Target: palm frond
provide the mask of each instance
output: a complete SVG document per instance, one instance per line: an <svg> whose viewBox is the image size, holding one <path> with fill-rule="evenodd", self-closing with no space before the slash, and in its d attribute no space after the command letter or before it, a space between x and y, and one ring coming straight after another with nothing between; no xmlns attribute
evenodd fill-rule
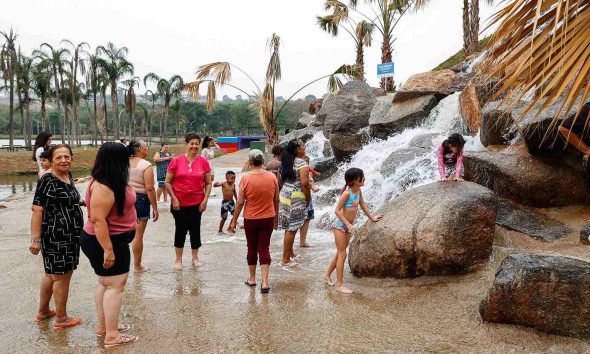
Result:
<svg viewBox="0 0 590 354"><path fill-rule="evenodd" d="M213 112L215 108L216 96L216 91L215 82L209 82L207 92L206 101L207 109L209 112Z"/></svg>
<svg viewBox="0 0 590 354"><path fill-rule="evenodd" d="M367 21L363 20L358 23L355 31L358 41L366 47L370 47L372 44L372 37L375 27L375 25Z"/></svg>
<svg viewBox="0 0 590 354"><path fill-rule="evenodd" d="M205 79L209 79L213 80L219 84L223 85L231 80L231 67L229 62L215 62L200 66L196 73L197 75L196 79L199 80Z"/></svg>
<svg viewBox="0 0 590 354"><path fill-rule="evenodd" d="M279 52L280 46L280 37L273 33L272 37L268 40L268 46L271 52L271 56L267 68L266 75L266 79L267 83L273 83L281 79L281 69Z"/></svg>
<svg viewBox="0 0 590 354"><path fill-rule="evenodd" d="M330 15L322 17L323 16L317 16L317 23L320 28L326 32L330 33L331 35L336 36L338 35L338 23L337 23L331 19L334 17Z"/></svg>
<svg viewBox="0 0 590 354"><path fill-rule="evenodd" d="M202 80L196 80L198 81L191 82L184 85L184 89L187 90L193 99L198 101L200 97L199 89L201 84L205 81Z"/></svg>
<svg viewBox="0 0 590 354"><path fill-rule="evenodd" d="M501 106L508 109L520 101L527 92L532 91L537 93L526 106L520 119L535 109L536 118L548 107L563 98L564 100L555 113L551 126L553 129L559 122L578 103L587 101L590 94L590 35L590 3L586 0L514 0L494 15L490 25L499 24L490 44L492 48L489 55L493 61L489 75L501 77L498 91L492 99L502 97ZM579 104L577 116L580 112L583 104Z"/></svg>

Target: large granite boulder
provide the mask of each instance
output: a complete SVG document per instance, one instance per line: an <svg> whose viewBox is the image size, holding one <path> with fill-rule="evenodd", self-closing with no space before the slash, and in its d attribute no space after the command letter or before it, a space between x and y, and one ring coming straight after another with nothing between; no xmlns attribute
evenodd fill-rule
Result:
<svg viewBox="0 0 590 354"><path fill-rule="evenodd" d="M467 273L483 267L487 262L491 253L496 219L497 199L493 192L479 185L468 182L437 182L406 191L388 203L379 213L383 214L383 219L376 223L368 222L353 240L350 246L349 265L352 273L358 276L387 277L416 277L424 275L438 275Z"/></svg>
<svg viewBox="0 0 590 354"><path fill-rule="evenodd" d="M434 148L435 144L441 143L443 143L438 141L435 143L434 139L438 138L441 135L437 133L430 133L426 134L418 135L411 139L409 143L408 142L408 147L413 147L431 150Z"/></svg>
<svg viewBox="0 0 590 354"><path fill-rule="evenodd" d="M472 136L476 135L480 128L482 115L479 101L476 90L474 85L470 82L461 93L459 97L460 109L460 113Z"/></svg>
<svg viewBox="0 0 590 354"><path fill-rule="evenodd" d="M481 126L480 137L481 141L484 146L497 145L505 144L512 140L515 136L514 120L511 113L499 108L500 101L495 101L485 105L482 115L480 124Z"/></svg>
<svg viewBox="0 0 590 354"><path fill-rule="evenodd" d="M537 240L547 242L552 242L563 238L571 234L572 230L562 223L552 218L525 207L517 205L503 198L499 203L496 224L527 235Z"/></svg>
<svg viewBox="0 0 590 354"><path fill-rule="evenodd" d="M370 137L366 129L362 129L355 133L333 133L329 135L329 138L333 153L337 161L342 161L348 159L357 152L370 141Z"/></svg>
<svg viewBox="0 0 590 354"><path fill-rule="evenodd" d="M480 313L483 320L490 322L516 324L532 327L549 333L586 339L590 338L590 297L587 292L590 287L590 263L582 260L561 256L516 253L508 256L501 264L496 274L494 282L486 297L480 304Z"/></svg>
<svg viewBox="0 0 590 354"><path fill-rule="evenodd" d="M302 112L297 124L296 129L302 129L307 127L311 125L315 119L316 116L305 112Z"/></svg>
<svg viewBox="0 0 590 354"><path fill-rule="evenodd" d="M464 88L466 84L465 80L456 73L446 68L445 70L433 71L417 74L410 77L397 92L393 100L394 102L398 102L426 95L433 95L439 100Z"/></svg>
<svg viewBox="0 0 590 354"><path fill-rule="evenodd" d="M311 124L312 126L319 127L323 126L324 123L328 113L328 109L324 108L329 102L331 100L334 98L334 95L330 94L323 99L321 107L319 107L317 112L315 113L316 117L314 121Z"/></svg>
<svg viewBox="0 0 590 354"><path fill-rule="evenodd" d="M320 128L311 126L302 129L298 129L291 132L281 137L280 142L281 144L289 142L290 140L297 139L301 140L304 143L312 139L315 134L320 131Z"/></svg>
<svg viewBox="0 0 590 354"><path fill-rule="evenodd" d="M314 176L314 181L320 181L324 180L328 178L335 173L338 169L338 163L334 157L326 157L322 158L316 159L310 162L310 167L321 174Z"/></svg>
<svg viewBox="0 0 590 354"><path fill-rule="evenodd" d="M387 177L394 174L398 167L405 164L410 161L414 160L416 157L426 155L431 151L422 148L416 147L407 147L409 148L400 149L391 153L384 161L381 167L380 171L383 176Z"/></svg>
<svg viewBox="0 0 590 354"><path fill-rule="evenodd" d="M581 204L585 204L588 199L587 187L582 173L563 163L560 159L547 157L543 158L537 157L515 149L508 149L498 152L483 151L479 152L466 152L464 160L465 179L478 183L495 191L499 196L513 200L525 205L540 207L552 207Z"/></svg>
<svg viewBox="0 0 590 354"><path fill-rule="evenodd" d="M398 102L395 102L396 93L394 97L394 103L390 105L389 110L380 110L372 112L369 122L370 132L371 137L385 139L389 136L402 131L407 128L417 126L424 122L430 112L439 102L435 95L424 95Z"/></svg>
<svg viewBox="0 0 590 354"><path fill-rule="evenodd" d="M361 129L368 126L371 111L376 101L372 88L363 81L356 80L346 83L340 91L329 99L325 101L320 111L319 115L326 114L323 124L323 129L326 135L333 133L348 134L355 134Z"/></svg>

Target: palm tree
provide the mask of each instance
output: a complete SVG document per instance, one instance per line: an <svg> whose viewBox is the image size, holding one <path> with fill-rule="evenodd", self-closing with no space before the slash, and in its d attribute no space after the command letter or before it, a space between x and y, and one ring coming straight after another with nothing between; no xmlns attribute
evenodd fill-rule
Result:
<svg viewBox="0 0 590 354"><path fill-rule="evenodd" d="M151 90L147 90L145 94L143 95L145 96L150 100L152 107L152 113L155 112L156 106L155 108L155 103L160 99L159 95ZM151 144L151 118L152 117L148 116L148 111L142 107L144 110L147 127L146 130L147 131L147 135L148 143ZM161 133L161 128L160 131Z"/></svg>
<svg viewBox="0 0 590 354"><path fill-rule="evenodd" d="M52 76L54 80L54 84L57 108L58 122L60 117L62 91L60 87L60 80L63 76L63 68L68 62L64 57L64 55L70 55L69 49L61 48L54 49L49 43L42 43L40 47L42 49L33 51L33 55L40 58L52 67ZM62 124L61 131L61 137L62 143L65 143L66 118L65 117L66 107L64 107L64 115L61 120ZM43 51L44 46L48 48L49 54Z"/></svg>
<svg viewBox="0 0 590 354"><path fill-rule="evenodd" d="M408 10L413 7L417 0L365 0L364 3L371 11L371 15L367 15L359 10L358 6L359 0L349 0L349 6L338 0L325 0L325 10L332 10L330 20L337 25L342 21L348 19L351 10L373 25L382 34L381 57L381 62L384 63L392 62L393 32L399 21ZM381 87L390 92L395 89L393 78L389 77L381 79Z"/></svg>
<svg viewBox="0 0 590 354"><path fill-rule="evenodd" d="M51 87L52 69L48 62L44 61L39 61L33 66L32 75L32 85L31 87L41 104L41 129L44 130L46 129L47 114L46 107L46 103L51 94Z"/></svg>
<svg viewBox="0 0 590 354"><path fill-rule="evenodd" d="M129 87L125 90L125 94L124 98L125 102L125 107L129 115L128 123L129 131L129 137L131 138L133 135L133 125L135 113L137 107L136 96L134 89L135 83L139 89L140 81L140 77L134 77L134 78L127 80L122 83Z"/></svg>
<svg viewBox="0 0 590 354"><path fill-rule="evenodd" d="M117 48L113 43L109 42L106 47L100 45L97 49L97 53L104 55L106 59L100 60L101 66L105 73L109 77L111 92L111 102L113 113L113 123L114 137L117 141L120 137L119 119L117 109L119 106L118 102L117 85L126 75L132 75L135 67L126 58L129 50L125 47Z"/></svg>
<svg viewBox="0 0 590 354"><path fill-rule="evenodd" d="M364 60L364 47L370 47L372 44L372 36L376 25L364 20L356 23L349 17L340 19L330 15L322 17L318 15L317 22L321 29L337 37L339 28L344 29L353 39L355 43L356 53L356 65L362 70L359 70L359 76L355 79L363 80L365 79Z"/></svg>
<svg viewBox="0 0 590 354"><path fill-rule="evenodd" d="M22 55L19 50L18 59L18 63L16 73L17 87L19 95L19 99L21 115L25 114L26 118L23 123L23 133L26 146L31 146L32 122L30 109L31 97L31 93L34 79L33 76L33 67L34 69L33 59Z"/></svg>
<svg viewBox="0 0 590 354"><path fill-rule="evenodd" d="M500 77L499 90L492 99L503 97L500 104L507 108L520 101L527 92L536 91L535 97L526 105L521 117L534 110L538 115L563 97L563 102L556 111L553 121L545 135L560 125L559 120L565 116L578 104L577 118L583 105L590 97L590 37L588 33L590 26L590 3L586 0L547 0L540 2L533 0L518 0L509 3L493 17L491 25L499 25L490 42L492 65L491 75ZM590 125L590 116L585 122Z"/></svg>
<svg viewBox="0 0 590 354"><path fill-rule="evenodd" d="M335 92L342 86L342 82L337 75L341 74L347 77L358 75L359 67L342 65L335 73L323 76L307 84L298 90L288 99L282 105L275 114L275 90L276 82L281 79L281 71L279 51L280 47L280 37L274 33L268 43L271 55L267 66L265 83L263 91L256 83L251 76L238 67L228 62L216 62L200 66L197 72L197 80L184 86L194 97L199 97L199 88L202 83L208 83L207 96L207 108L210 113L215 107L217 87L229 86L241 92L254 100L250 106L258 112L261 123L265 129L270 147L278 143L277 119L283 108L295 95L308 86L320 80L328 78L329 92ZM236 69L245 75L254 85L254 93L250 94L246 91L229 83L232 76L231 68Z"/></svg>
<svg viewBox="0 0 590 354"><path fill-rule="evenodd" d="M70 75L70 81L69 83L71 96L73 99L73 108L72 131L77 144L80 145L79 128L80 123L78 114L79 100L80 95L75 94L78 87L77 74L85 75L85 62L82 57L88 55L84 48L86 47L90 47L88 43L84 42L74 45L70 40L62 40L62 43L70 45L73 49L71 58L69 63Z"/></svg>
<svg viewBox="0 0 590 354"><path fill-rule="evenodd" d="M89 54L87 58L87 63L88 71L86 77L86 87L88 88L88 92L92 95L93 105L93 124L94 122L92 141L95 146L98 142L98 135L99 131L98 126L98 116L97 97L100 92L100 81L101 67L99 61L99 55L95 51L95 54ZM104 142L101 133L101 143Z"/></svg>
<svg viewBox="0 0 590 354"><path fill-rule="evenodd" d="M164 79L153 73L149 73L144 76L144 85L147 86L147 82L155 82L158 95L163 98L164 102L163 129L163 134L161 131L160 137L161 141L166 142L167 136L167 125L170 103L172 99L180 96L182 92L184 84L181 76L177 75L172 76L169 80Z"/></svg>
<svg viewBox="0 0 590 354"><path fill-rule="evenodd" d="M8 127L9 133L9 146L12 147L14 142L14 99L15 77L18 63L16 51L16 44L15 44L18 34L11 29L9 33L5 32L0 32L0 34L5 38L5 42L0 52L0 69L3 74L3 78L5 85L9 92L9 123Z"/></svg>
<svg viewBox="0 0 590 354"><path fill-rule="evenodd" d="M462 17L463 23L463 46L464 56L467 57L479 51L479 24L480 20L479 15L479 4L480 0L463 0L463 13ZM415 7L418 8L423 8L432 0L416 0ZM489 5L493 4L494 0L484 0Z"/></svg>

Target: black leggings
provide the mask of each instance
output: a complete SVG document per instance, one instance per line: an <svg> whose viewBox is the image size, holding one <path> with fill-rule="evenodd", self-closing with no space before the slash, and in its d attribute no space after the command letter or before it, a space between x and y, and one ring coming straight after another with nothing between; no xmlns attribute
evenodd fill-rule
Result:
<svg viewBox="0 0 590 354"><path fill-rule="evenodd" d="M175 221L175 235L174 246L177 248L184 248L187 232L189 232L190 237L191 249L197 249L201 247L201 239L200 235L201 219L202 214L199 210L199 204L194 206L184 207L180 207L180 210L170 209Z"/></svg>

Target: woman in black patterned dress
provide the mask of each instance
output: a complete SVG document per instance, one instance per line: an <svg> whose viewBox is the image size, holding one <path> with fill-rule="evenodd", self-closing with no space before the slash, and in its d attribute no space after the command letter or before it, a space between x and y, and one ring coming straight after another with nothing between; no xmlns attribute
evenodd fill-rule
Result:
<svg viewBox="0 0 590 354"><path fill-rule="evenodd" d="M80 206L80 195L73 183L72 177L69 171L73 160L73 154L71 148L67 145L58 145L50 148L50 159L52 167L38 182L33 202L31 225L31 243L29 251L35 255L42 251L45 273L41 280L39 310L36 316L36 322L56 316L53 329L59 329L75 326L82 323L82 318L68 317L66 309L68 297L70 279L79 262L80 246L80 232L83 226L83 215ZM52 295L55 302L56 310L50 310L49 305Z"/></svg>

